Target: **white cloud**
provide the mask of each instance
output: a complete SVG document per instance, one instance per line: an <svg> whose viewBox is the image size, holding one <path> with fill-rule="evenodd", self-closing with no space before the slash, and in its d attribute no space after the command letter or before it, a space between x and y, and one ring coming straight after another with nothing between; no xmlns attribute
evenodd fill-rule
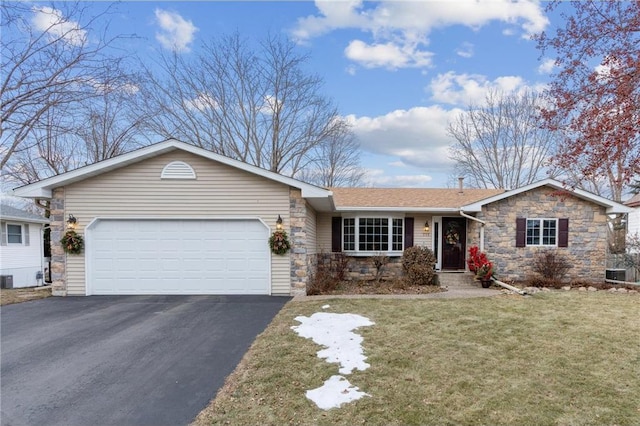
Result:
<svg viewBox="0 0 640 426"><path fill-rule="evenodd" d="M400 46L392 42L368 44L360 40L354 40L349 43L345 50L345 56L349 59L362 65L367 68L385 67L391 69L411 67L424 67L430 65L432 53L419 50L417 45L408 45Z"/></svg>
<svg viewBox="0 0 640 426"><path fill-rule="evenodd" d="M161 30L156 33L156 38L164 48L178 52L186 52L190 51L189 43L193 43L194 35L199 29L190 21L185 19L177 13L156 8L155 13L156 20Z"/></svg>
<svg viewBox="0 0 640 426"><path fill-rule="evenodd" d="M362 149L366 152L395 157L407 165L424 169L425 174L421 177L423 183L431 179L429 175L435 171L441 171L450 168L453 164L448 154L448 147L451 142L446 130L449 122L463 111L456 108L448 110L444 109L439 106L417 107L407 110L397 110L378 117L358 117L351 115L344 118L350 123Z"/></svg>
<svg viewBox="0 0 640 426"><path fill-rule="evenodd" d="M543 61L538 68L538 73L541 74L549 74L554 70L555 66L555 60L553 59L548 58L543 60Z"/></svg>
<svg viewBox="0 0 640 426"><path fill-rule="evenodd" d="M34 14L32 21L33 26L36 30L47 33L52 40L61 39L67 43L76 46L82 46L87 40L87 34L86 30L81 29L79 23L75 21L70 21L65 18L60 10L44 6L46 7L34 7L32 10Z"/></svg>
<svg viewBox="0 0 640 426"><path fill-rule="evenodd" d="M398 187L406 188L425 187L433 181L433 177L425 174L409 175L392 175L386 174L384 170L378 169L365 169L363 180L366 186L375 187Z"/></svg>
<svg viewBox="0 0 640 426"><path fill-rule="evenodd" d="M190 110L204 112L209 109L214 109L218 107L218 104L214 97L206 93L199 93L195 98L191 99L184 100L183 103L186 108Z"/></svg>
<svg viewBox="0 0 640 426"><path fill-rule="evenodd" d="M428 42L428 36L433 29L461 25L476 29L493 21L499 21L510 25L510 32L519 27L519 32L526 38L545 29L549 22L537 0L504 0L482 1L473 0L457 1L454 6L449 2L423 1L400 1L386 0L378 2L317 0L315 4L318 10L318 14L300 18L292 32L293 37L301 43L332 31L344 29L356 29L370 34L373 41L352 40L346 50L347 56L360 62L369 67L377 66L393 68L403 66L429 66L431 53L422 49ZM412 60L398 60L403 57L410 58ZM390 56L392 60L381 60ZM470 54L466 49L462 54Z"/></svg>
<svg viewBox="0 0 640 426"><path fill-rule="evenodd" d="M356 75L357 71L356 67L352 65L349 65L345 70L349 75L354 76Z"/></svg>
<svg viewBox="0 0 640 426"><path fill-rule="evenodd" d="M486 96L489 91L495 91L509 93L526 90L538 91L542 90L543 85L528 85L526 81L521 77L517 76L502 76L490 81L486 76L475 74L459 74L452 71L439 75L432 79L427 89L431 93L433 101L453 105L483 104Z"/></svg>
<svg viewBox="0 0 640 426"><path fill-rule="evenodd" d="M470 58L474 56L474 46L473 44L468 42L464 42L460 47L456 49L456 54L457 54L462 57L466 58Z"/></svg>

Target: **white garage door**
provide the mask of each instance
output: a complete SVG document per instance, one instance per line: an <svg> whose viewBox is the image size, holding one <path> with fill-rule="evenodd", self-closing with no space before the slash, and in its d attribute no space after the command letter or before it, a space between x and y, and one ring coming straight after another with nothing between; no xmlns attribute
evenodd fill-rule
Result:
<svg viewBox="0 0 640 426"><path fill-rule="evenodd" d="M88 228L87 263L88 294L102 295L115 294L270 294L270 256L267 242L268 230L259 220L164 220L99 220Z"/></svg>

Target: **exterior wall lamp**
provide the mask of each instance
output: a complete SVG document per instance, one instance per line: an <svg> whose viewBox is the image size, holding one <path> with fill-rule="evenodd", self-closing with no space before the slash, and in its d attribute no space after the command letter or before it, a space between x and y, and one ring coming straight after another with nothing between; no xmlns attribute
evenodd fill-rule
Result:
<svg viewBox="0 0 640 426"><path fill-rule="evenodd" d="M282 230L283 228L283 220L279 214L278 217L276 221L276 229L278 230Z"/></svg>
<svg viewBox="0 0 640 426"><path fill-rule="evenodd" d="M71 214L69 214L67 221L67 229L71 229L72 230L76 228L77 224L77 219Z"/></svg>
<svg viewBox="0 0 640 426"><path fill-rule="evenodd" d="M429 223L427 220L424 225L424 233L429 233L430 230Z"/></svg>

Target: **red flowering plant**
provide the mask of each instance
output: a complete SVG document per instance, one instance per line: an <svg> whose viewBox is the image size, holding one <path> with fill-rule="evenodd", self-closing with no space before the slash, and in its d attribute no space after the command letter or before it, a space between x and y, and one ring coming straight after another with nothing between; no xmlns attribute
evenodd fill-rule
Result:
<svg viewBox="0 0 640 426"><path fill-rule="evenodd" d="M485 253L480 251L477 246L473 246L469 248L469 257L467 261L468 266L470 271L474 273L477 279L481 281L490 281L494 274L494 267L493 262L489 261Z"/></svg>

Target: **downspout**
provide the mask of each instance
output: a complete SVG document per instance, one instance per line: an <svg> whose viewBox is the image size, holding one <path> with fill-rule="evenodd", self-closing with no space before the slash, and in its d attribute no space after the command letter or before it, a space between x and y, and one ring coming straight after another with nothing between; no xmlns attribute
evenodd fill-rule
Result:
<svg viewBox="0 0 640 426"><path fill-rule="evenodd" d="M484 229L486 222L483 221L475 217L471 216L467 214L461 209L460 208L459 214L463 217L470 219L477 222L481 224L480 231L480 238L479 249L482 253L484 250Z"/></svg>

